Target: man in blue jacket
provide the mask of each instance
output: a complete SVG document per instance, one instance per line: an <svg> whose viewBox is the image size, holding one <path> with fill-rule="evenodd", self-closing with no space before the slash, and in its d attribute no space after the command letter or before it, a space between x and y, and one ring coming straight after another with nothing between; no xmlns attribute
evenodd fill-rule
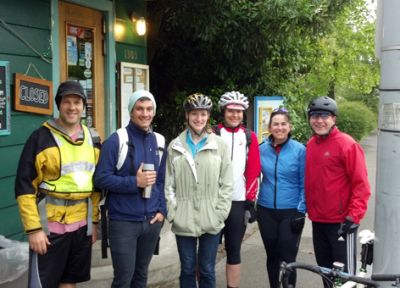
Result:
<svg viewBox="0 0 400 288"><path fill-rule="evenodd" d="M97 187L108 191L106 201L109 219L109 237L114 275L112 287L146 287L148 267L155 249L166 213L166 205L164 193L164 184L166 157L166 153L163 153L165 144L160 142L160 133L156 138L156 133L152 131L151 124L156 111L156 103L152 94L144 90L140 90L133 93L130 98L128 107L130 115L130 123L122 131L128 134L125 140L117 132L112 134L103 144L94 180ZM147 171L143 169L143 164L154 164L154 171ZM126 156L121 156L122 147L127 144L127 151ZM121 162L121 157L125 158L120 168L117 162ZM150 195L145 195L145 190L150 191Z"/></svg>

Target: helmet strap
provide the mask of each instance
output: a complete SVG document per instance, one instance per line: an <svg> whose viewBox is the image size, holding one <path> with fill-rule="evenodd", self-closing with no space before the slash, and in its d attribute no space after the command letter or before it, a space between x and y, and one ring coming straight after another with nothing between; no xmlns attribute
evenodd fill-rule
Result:
<svg viewBox="0 0 400 288"><path fill-rule="evenodd" d="M192 131L196 136L200 137L205 134L205 133L207 129L206 125L200 132L197 132L188 122L188 126L191 132Z"/></svg>
<svg viewBox="0 0 400 288"><path fill-rule="evenodd" d="M322 135L316 134L312 128L312 130L314 135L315 135L325 138L328 136L329 136L329 135L333 129L336 125L336 123L334 124L333 125L326 134ZM311 125L310 126L311 128Z"/></svg>
<svg viewBox="0 0 400 288"><path fill-rule="evenodd" d="M227 128L232 129L234 130L242 125L242 123L241 123L238 125L234 127L233 127L226 125L225 120L223 123L223 126Z"/></svg>

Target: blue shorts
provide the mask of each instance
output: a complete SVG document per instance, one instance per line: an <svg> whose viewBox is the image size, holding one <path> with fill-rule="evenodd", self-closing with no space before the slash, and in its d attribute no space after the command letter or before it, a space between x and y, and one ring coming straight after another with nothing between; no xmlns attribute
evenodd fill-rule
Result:
<svg viewBox="0 0 400 288"><path fill-rule="evenodd" d="M30 250L28 287L36 287L49 288L58 287L60 283L77 283L90 280L91 257L92 245L92 236L86 236L87 225L75 231L62 234L51 233L48 237L51 244L48 247L48 252L44 255L40 255Z"/></svg>

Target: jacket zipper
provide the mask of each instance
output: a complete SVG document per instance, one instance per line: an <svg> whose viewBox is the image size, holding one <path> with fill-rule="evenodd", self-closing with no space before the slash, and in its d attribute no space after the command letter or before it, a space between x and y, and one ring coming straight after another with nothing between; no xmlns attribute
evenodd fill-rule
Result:
<svg viewBox="0 0 400 288"><path fill-rule="evenodd" d="M234 143L234 132L232 129L232 142L231 157L231 161L233 161L233 157Z"/></svg>
<svg viewBox="0 0 400 288"><path fill-rule="evenodd" d="M274 207L276 210L277 206L277 170L279 154L275 151L276 155L275 167L274 176L275 185L274 186Z"/></svg>

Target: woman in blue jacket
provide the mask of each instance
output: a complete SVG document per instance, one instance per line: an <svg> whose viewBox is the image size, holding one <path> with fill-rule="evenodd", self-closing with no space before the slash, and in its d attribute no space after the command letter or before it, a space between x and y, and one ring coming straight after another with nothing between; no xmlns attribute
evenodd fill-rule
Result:
<svg viewBox="0 0 400 288"><path fill-rule="evenodd" d="M271 114L268 128L271 134L267 140L260 145L261 165L262 180L258 197L257 206L257 220L264 245L267 255L267 269L271 288L279 287L279 266L282 261L288 262L295 262L297 254L302 230L304 225L305 217L304 175L305 157L305 147L300 143L290 138L291 125L289 112L284 108L279 108L274 110ZM289 279L289 283L295 286L296 275L294 275Z"/></svg>

